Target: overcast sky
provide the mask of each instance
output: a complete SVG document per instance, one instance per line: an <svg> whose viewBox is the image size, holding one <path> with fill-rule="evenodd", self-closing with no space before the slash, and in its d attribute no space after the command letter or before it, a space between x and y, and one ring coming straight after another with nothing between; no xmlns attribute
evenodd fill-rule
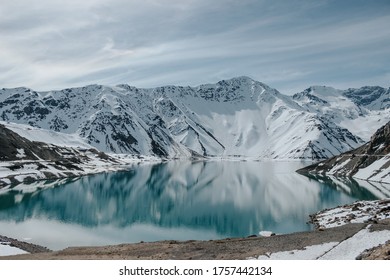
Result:
<svg viewBox="0 0 390 280"><path fill-rule="evenodd" d="M26 86L38 90L58 89L97 83L108 85L125 83L139 87L152 87L172 84L193 86L244 75L265 83L284 93L290 94L303 90L311 85L327 85L342 89L370 85L390 86L390 0L363 1L359 0L288 0L284 1L248 0L12 0L0 0L0 87Z"/></svg>

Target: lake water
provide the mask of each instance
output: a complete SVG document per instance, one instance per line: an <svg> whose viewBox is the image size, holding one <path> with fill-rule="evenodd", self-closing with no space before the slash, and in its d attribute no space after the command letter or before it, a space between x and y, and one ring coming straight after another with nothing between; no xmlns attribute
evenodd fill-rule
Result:
<svg viewBox="0 0 390 280"><path fill-rule="evenodd" d="M197 162L177 161L169 163L137 165L130 167L128 171L99 174L75 179L52 182L40 182L29 185L20 185L8 190L0 190L0 234L49 247L51 249L61 249L69 246L102 245L144 241L169 240L186 240L190 239L205 240L232 237L244 237L265 230L281 233L310 230L311 226L307 224L308 215L320 210L350 203L357 200L390 197L389 186L375 185L367 182L343 181L323 178L318 180L300 175L293 171L305 165L298 162L253 162L231 161Z"/></svg>

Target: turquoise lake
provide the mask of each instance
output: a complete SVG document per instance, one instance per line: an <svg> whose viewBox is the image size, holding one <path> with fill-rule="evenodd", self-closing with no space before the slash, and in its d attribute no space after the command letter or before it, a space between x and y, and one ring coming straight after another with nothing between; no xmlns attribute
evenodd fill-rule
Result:
<svg viewBox="0 0 390 280"><path fill-rule="evenodd" d="M263 230L284 233L310 230L309 215L323 209L350 203L359 200L384 198L390 196L390 187L361 181L331 178L309 178L298 174L294 171L306 164L299 162L202 161L197 162L183 161L174 161L166 163L133 165L125 171L99 174L67 180L39 182L27 185L19 185L9 189L0 189L0 234L45 246L51 249L60 249L72 246L103 245L145 241L170 240L206 240L233 237L243 237L258 233Z"/></svg>

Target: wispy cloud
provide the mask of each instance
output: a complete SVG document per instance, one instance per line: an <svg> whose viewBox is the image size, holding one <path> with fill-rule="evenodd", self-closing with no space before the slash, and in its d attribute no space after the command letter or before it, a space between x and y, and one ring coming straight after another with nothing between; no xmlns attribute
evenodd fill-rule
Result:
<svg viewBox="0 0 390 280"><path fill-rule="evenodd" d="M241 75L247 75L275 87L283 92L292 93L313 84L325 84L335 86L356 87L365 84L376 84L389 87L390 43L390 29L386 28L390 20L390 2L385 0L372 2L358 0L334 1L330 0L314 1L295 0L287 1L245 0L241 1L227 0L208 1L204 0L84 0L44 0L38 1L16 0L3 2L0 6L0 61L0 87L27 86L39 90L76 86L94 83L112 84L123 83L146 87L168 84L195 85Z"/></svg>

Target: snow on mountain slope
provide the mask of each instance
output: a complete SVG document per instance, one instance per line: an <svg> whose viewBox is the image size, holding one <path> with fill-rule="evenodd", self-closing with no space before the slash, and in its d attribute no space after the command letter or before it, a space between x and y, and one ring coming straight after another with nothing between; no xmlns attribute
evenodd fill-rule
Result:
<svg viewBox="0 0 390 280"><path fill-rule="evenodd" d="M307 175L333 176L350 177L371 181L386 183L390 183L390 122L389 122L377 130L370 140L370 141L358 148L334 157L299 170L297 172Z"/></svg>
<svg viewBox="0 0 390 280"><path fill-rule="evenodd" d="M376 110L376 111L390 108L390 89L385 89L381 87L366 86L359 89L349 89L343 92L343 95L351 99L356 105L364 107L370 110Z"/></svg>
<svg viewBox="0 0 390 280"><path fill-rule="evenodd" d="M76 134L101 151L106 151L118 153L151 154L163 156L190 155L186 148L171 142L165 130L159 126L158 116L147 106L147 100L142 100L138 94L130 91L94 85L85 87L48 92L37 93L27 89L23 91L18 90L16 94L10 94L6 92L4 100L0 105L2 112L1 118L8 121L23 123L42 128L70 134ZM138 112L133 111L135 105ZM2 90L0 95L4 95Z"/></svg>
<svg viewBox="0 0 390 280"><path fill-rule="evenodd" d="M331 87L319 86L312 86L304 91L293 96L294 100L308 111L325 118L330 122L334 123L341 127L345 128L355 135L361 138L366 142L376 130L390 120L390 89L386 89L379 87L365 87L358 89L338 90Z"/></svg>
<svg viewBox="0 0 390 280"><path fill-rule="evenodd" d="M313 87L292 97L284 95L264 84L245 77L240 77L196 87L166 86L148 89L140 89L126 85L112 87L97 85L46 92L36 92L26 88L6 89L0 90L0 120L29 125L68 134L104 152L152 155L166 158L187 157L197 155L223 157L242 156L256 158L287 159L316 159L329 157L359 146L364 142L359 137L359 129L357 125L351 125L356 131L349 131L348 122L360 118L374 120L381 124L386 118L382 115L376 116L370 108L357 105L355 99L350 99L340 91L329 88ZM373 126L369 132L373 133Z"/></svg>
<svg viewBox="0 0 390 280"><path fill-rule="evenodd" d="M37 180L42 180L82 176L88 174L128 169L133 164L137 164L143 161L162 161L158 158L113 154L109 155L98 151L82 141L76 136L39 129L27 125L15 124L11 124L0 122L0 189L8 185L24 182L31 182Z"/></svg>
<svg viewBox="0 0 390 280"><path fill-rule="evenodd" d="M7 128L11 130L21 136L31 141L40 142L44 142L46 143L64 147L70 147L90 149L94 147L86 143L84 139L82 139L79 135L75 134L71 134L61 133L49 130L42 129L23 124L9 123L0 120L0 124L4 125Z"/></svg>

